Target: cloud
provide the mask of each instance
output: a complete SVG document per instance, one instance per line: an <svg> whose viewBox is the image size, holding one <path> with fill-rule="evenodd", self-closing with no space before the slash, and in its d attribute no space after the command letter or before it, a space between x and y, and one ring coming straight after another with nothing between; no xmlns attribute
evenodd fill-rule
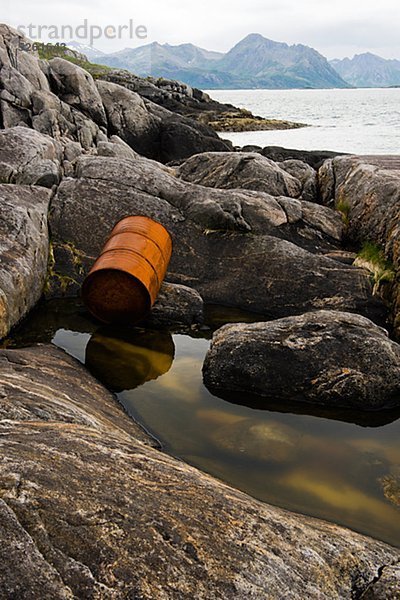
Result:
<svg viewBox="0 0 400 600"><path fill-rule="evenodd" d="M53 0L5 0L2 13L5 21L15 26L32 23L37 24L70 24L75 27L87 19L96 26L122 25L132 19L136 25L143 24L148 27L148 41L168 42L174 44L189 42L214 50L226 51L250 32L257 32L274 40L310 45L330 57L338 56L370 50L387 56L400 58L400 43L397 29L400 15L398 0L365 0L361 3L347 0L309 0L301 2L297 0L240 0L205 0L201 2L190 0L148 0L141 4L126 0ZM143 45L143 40L132 39L112 40L102 39L96 44L99 48L108 51L115 51L127 46Z"/></svg>

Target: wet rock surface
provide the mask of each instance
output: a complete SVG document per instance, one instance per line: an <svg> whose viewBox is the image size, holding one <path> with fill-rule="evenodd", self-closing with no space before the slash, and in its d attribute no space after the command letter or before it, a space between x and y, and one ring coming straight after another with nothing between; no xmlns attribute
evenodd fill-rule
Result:
<svg viewBox="0 0 400 600"><path fill-rule="evenodd" d="M376 410L400 406L400 346L389 339L386 332L361 316L338 312L316 311L299 316L281 319L266 323L226 325L214 334L212 344L204 363L203 371L205 384L213 390L247 391L278 400L295 400L336 407L357 408L361 410Z"/></svg>
<svg viewBox="0 0 400 600"><path fill-rule="evenodd" d="M204 304L201 295L193 289L186 286L164 282L157 299L147 320L149 324L160 326L183 325L190 326L203 323L204 317Z"/></svg>
<svg viewBox="0 0 400 600"><path fill-rule="evenodd" d="M298 434L290 426L286 426L278 422L271 421L267 423L261 423L256 420L250 419L239 420L235 423L222 426L216 429L212 436L213 442L220 448L236 457L238 451L247 457L250 457L255 460L261 460L282 463L293 458L298 450L297 444L298 440Z"/></svg>
<svg viewBox="0 0 400 600"><path fill-rule="evenodd" d="M0 371L7 398L1 400L0 443L3 456L8 457L0 465L0 554L3 562L0 571L0 589L4 597L56 599L76 597L110 599L139 597L150 600L156 598L239 598L271 596L341 599L359 597L372 586L384 593L397 588L399 575L394 566L399 557L398 551L389 546L328 523L290 513L261 503L154 449L141 431L117 405L110 394L75 361L51 346L39 346L29 349L0 351ZM386 577L379 580L379 573L387 569Z"/></svg>

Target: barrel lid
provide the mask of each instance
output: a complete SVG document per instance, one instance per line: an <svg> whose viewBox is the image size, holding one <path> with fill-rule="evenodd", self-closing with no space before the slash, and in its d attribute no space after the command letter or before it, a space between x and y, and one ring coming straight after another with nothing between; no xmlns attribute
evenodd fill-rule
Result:
<svg viewBox="0 0 400 600"><path fill-rule="evenodd" d="M116 269L106 268L91 272L87 277L82 288L82 297L89 310L96 318L105 323L129 323L133 324L142 321L151 309L151 297L145 285L138 279L129 273Z"/></svg>

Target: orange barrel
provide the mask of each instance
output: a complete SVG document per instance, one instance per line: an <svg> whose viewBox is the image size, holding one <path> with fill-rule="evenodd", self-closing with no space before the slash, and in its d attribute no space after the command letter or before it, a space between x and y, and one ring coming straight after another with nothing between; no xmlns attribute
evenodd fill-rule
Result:
<svg viewBox="0 0 400 600"><path fill-rule="evenodd" d="M90 312L98 319L106 323L135 323L141 321L150 310L156 299L167 270L172 251L172 242L170 234L162 225L147 217L139 216L129 216L120 221L114 228L100 255L89 272L82 286L82 298Z"/></svg>

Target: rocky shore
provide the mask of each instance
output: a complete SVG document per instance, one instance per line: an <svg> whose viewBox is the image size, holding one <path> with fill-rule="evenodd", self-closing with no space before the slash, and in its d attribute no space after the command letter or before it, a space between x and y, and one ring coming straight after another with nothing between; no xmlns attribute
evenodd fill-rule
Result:
<svg viewBox="0 0 400 600"><path fill-rule="evenodd" d="M373 159L257 148L236 152L207 124L185 110L155 100L159 91L143 92L109 75L97 80L79 66L58 57L47 61L20 50L20 33L0 25L0 332L4 339L41 298L74 297L115 222L132 213L158 219L173 236L174 250L164 288L150 318L153 325L198 326L207 302L258 312L263 323L226 325L216 332L204 368L205 383L219 390L249 390L260 395L348 408L374 412L400 405L399 328L400 324L399 247L400 170L373 163ZM0 441L3 459L0 464L0 598L176 599L190 598L399 599L400 550L335 525L262 504L162 452L85 368L50 344L1 351ZM390 495L396 494L394 482L385 482ZM382 326L394 333L392 341Z"/></svg>
<svg viewBox="0 0 400 600"><path fill-rule="evenodd" d="M216 132L238 132L268 130L281 130L302 128L307 126L306 124L255 116L248 110L215 101L207 93L180 82L160 78L156 79L149 77L145 79L138 77L127 71L111 69L105 73L100 75L100 78L118 84L138 93L143 97L178 114L188 117L210 127Z"/></svg>

